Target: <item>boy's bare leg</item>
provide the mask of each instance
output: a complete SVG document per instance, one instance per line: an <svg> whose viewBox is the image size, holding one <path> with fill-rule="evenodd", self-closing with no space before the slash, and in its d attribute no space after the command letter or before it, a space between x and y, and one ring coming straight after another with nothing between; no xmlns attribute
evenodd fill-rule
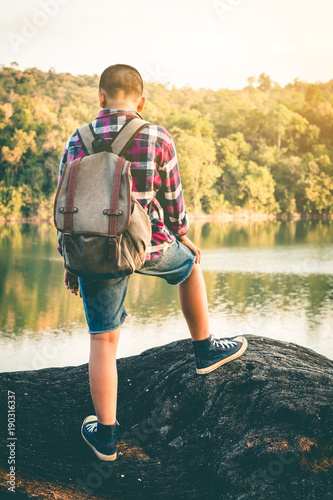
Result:
<svg viewBox="0 0 333 500"><path fill-rule="evenodd" d="M113 425L116 420L117 396L118 379L116 363L116 355L120 332L120 328L114 330L97 334L91 334L89 369L90 392L98 421L105 425Z"/></svg>
<svg viewBox="0 0 333 500"><path fill-rule="evenodd" d="M192 271L188 278L179 285L179 296L181 308L187 323L193 340L203 340L209 336L209 329L208 306L206 288L200 264L195 263Z"/></svg>

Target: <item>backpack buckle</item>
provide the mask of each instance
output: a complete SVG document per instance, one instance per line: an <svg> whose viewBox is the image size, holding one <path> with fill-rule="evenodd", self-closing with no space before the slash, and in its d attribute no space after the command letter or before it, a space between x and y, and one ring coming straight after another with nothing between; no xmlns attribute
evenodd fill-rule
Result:
<svg viewBox="0 0 333 500"><path fill-rule="evenodd" d="M71 253L72 246L73 242L72 235L71 233L64 233L64 238L63 240L66 247L66 251L69 253Z"/></svg>
<svg viewBox="0 0 333 500"><path fill-rule="evenodd" d="M112 247L117 247L118 243L118 236L116 235L109 235L108 238L108 245ZM112 241L110 240L116 240L116 242Z"/></svg>
<svg viewBox="0 0 333 500"><path fill-rule="evenodd" d="M118 252L118 236L116 235L109 235L108 238L109 257L109 259L116 258L117 258Z"/></svg>
<svg viewBox="0 0 333 500"><path fill-rule="evenodd" d="M70 233L64 233L64 243L68 244L72 244L73 242L72 238L72 234Z"/></svg>

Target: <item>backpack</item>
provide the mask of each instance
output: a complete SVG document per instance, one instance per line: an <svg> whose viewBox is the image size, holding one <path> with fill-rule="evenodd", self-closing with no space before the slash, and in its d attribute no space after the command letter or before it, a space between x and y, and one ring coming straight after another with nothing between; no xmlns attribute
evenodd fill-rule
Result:
<svg viewBox="0 0 333 500"><path fill-rule="evenodd" d="M77 276L95 279L107 279L130 275L144 264L147 250L151 240L151 226L148 215L132 194L131 163L121 156L142 129L150 123L138 118L132 118L122 128L110 145L103 137L96 134L91 124L84 125L78 129L78 134L87 156L66 163L54 200L54 224L57 230L58 242L62 250L65 268Z"/></svg>

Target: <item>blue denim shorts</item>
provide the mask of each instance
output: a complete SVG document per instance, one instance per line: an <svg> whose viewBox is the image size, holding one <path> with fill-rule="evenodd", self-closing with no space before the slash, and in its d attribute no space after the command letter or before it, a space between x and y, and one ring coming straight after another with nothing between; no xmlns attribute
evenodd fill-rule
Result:
<svg viewBox="0 0 333 500"><path fill-rule="evenodd" d="M79 284L84 306L85 313L88 325L89 333L95 334L113 330L119 327L129 315L125 308L124 303L130 279L130 275L125 277L105 280L93 280L79 277ZM190 274L194 266L196 258L193 252L186 246L176 239L167 250L157 258L146 262L136 273L151 276L155 276L163 278L168 284L177 285L184 281Z"/></svg>

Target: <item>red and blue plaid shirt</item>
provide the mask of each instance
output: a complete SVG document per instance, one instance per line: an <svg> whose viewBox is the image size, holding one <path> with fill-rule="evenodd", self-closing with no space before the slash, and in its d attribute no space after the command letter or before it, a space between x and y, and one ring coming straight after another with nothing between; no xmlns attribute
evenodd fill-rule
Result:
<svg viewBox="0 0 333 500"><path fill-rule="evenodd" d="M185 209L180 176L175 147L172 137L165 128L151 124L139 132L123 155L131 164L131 171L133 183L132 191L134 196L144 209L148 212L148 204L152 201L150 216L152 231L151 245L148 249L146 260L157 258L176 238L186 234L189 227L189 221ZM125 124L133 117L133 113L120 110L103 109L92 123L93 128L96 134L102 135L105 140L110 143ZM66 163L86 155L76 131L67 141L60 164L58 185ZM143 118L138 112L134 115ZM59 246L58 251L62 253Z"/></svg>

